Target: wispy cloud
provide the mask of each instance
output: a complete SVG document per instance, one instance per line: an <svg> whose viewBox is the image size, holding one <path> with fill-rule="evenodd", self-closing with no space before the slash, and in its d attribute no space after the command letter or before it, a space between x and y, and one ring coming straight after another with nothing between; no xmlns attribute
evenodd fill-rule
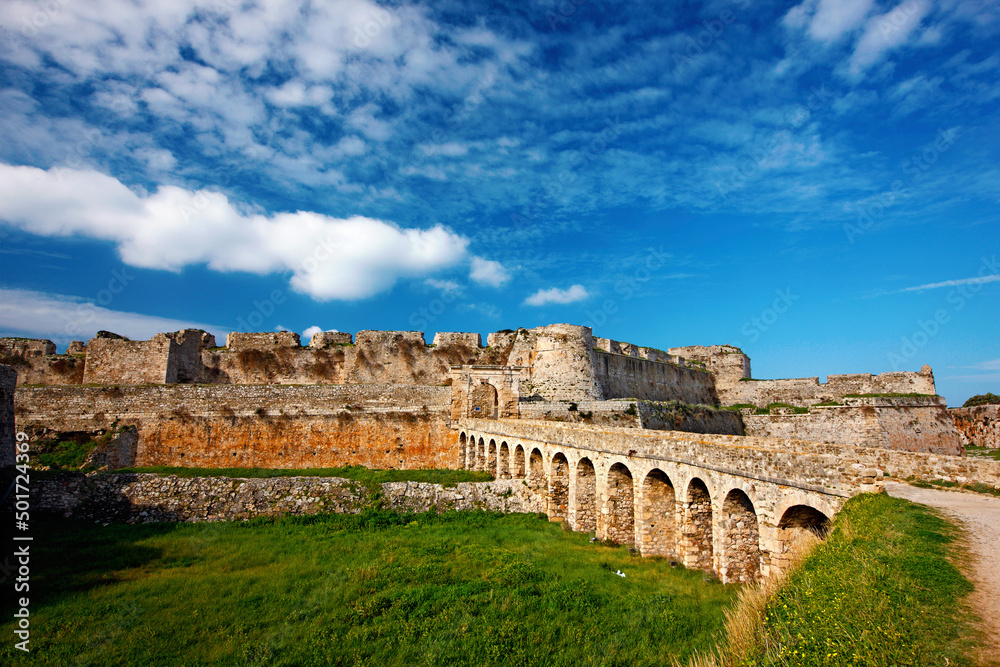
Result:
<svg viewBox="0 0 1000 667"><path fill-rule="evenodd" d="M991 275L944 281L905 288L898 291L907 292L919 291L949 287L955 287L964 285L983 284L1000 281L1000 273Z"/></svg>
<svg viewBox="0 0 1000 667"><path fill-rule="evenodd" d="M524 302L525 305L536 306L541 306L549 304L567 304L587 299L590 295L582 285L576 284L566 289L555 288L541 289L527 298Z"/></svg>
<svg viewBox="0 0 1000 667"><path fill-rule="evenodd" d="M77 297L20 289L0 289L0 330L9 333L44 337L61 344L77 339L88 339L101 330L107 330L135 339L148 339L158 333L175 331L187 328L203 329L221 338L230 330L222 326L109 309Z"/></svg>

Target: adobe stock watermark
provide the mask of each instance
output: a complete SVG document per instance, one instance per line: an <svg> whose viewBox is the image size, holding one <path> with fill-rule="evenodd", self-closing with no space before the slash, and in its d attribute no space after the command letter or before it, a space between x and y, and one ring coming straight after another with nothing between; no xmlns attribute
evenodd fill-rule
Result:
<svg viewBox="0 0 1000 667"><path fill-rule="evenodd" d="M895 350L887 353L888 360L894 371L913 361L917 354L924 348L939 334L943 327L951 322L954 315L962 311L970 301L972 301L983 288L984 283L973 280L955 286L947 293L945 301L951 308L937 308L932 316L926 319L919 319L912 334L901 337L899 347ZM1000 262L994 254L989 258L983 257L977 273L978 279L1000 274Z"/></svg>
<svg viewBox="0 0 1000 667"><path fill-rule="evenodd" d="M652 277L653 273L665 266L670 254L666 253L662 245L657 248L650 247L644 262L629 276L620 277L615 283L614 290L620 297L621 301L627 301L634 297ZM592 329L602 326L608 322L611 316L615 315L620 308L618 299L605 299L598 310L593 310L586 313L588 320L584 324Z"/></svg>
<svg viewBox="0 0 1000 667"><path fill-rule="evenodd" d="M355 46L361 49L367 48L371 43L381 32L392 24L394 20L393 14L383 7L379 6L373 9L369 9L369 15L363 25L355 25L355 32L353 42Z"/></svg>
<svg viewBox="0 0 1000 667"><path fill-rule="evenodd" d="M856 215L855 223L845 223L842 227L848 242L852 244L861 236L872 230L896 201L907 193L907 185L903 179L895 179L886 191L868 198L857 204L845 203L843 207L845 212ZM915 153L903 164L903 173L910 177L910 182L914 184L920 182L931 168L954 143L958 135L957 129L953 128L948 130L938 129L935 139Z"/></svg>
<svg viewBox="0 0 1000 667"><path fill-rule="evenodd" d="M460 291L457 287L447 286L440 286L440 296L433 299L426 305L411 313L408 319L408 324L418 330L424 330L428 327L447 311L447 310L458 298Z"/></svg>
<svg viewBox="0 0 1000 667"><path fill-rule="evenodd" d="M764 309L756 316L752 317L743 324L740 330L741 334L747 337L750 344L755 343L770 329L778 322L782 315L786 313L800 297L793 294L790 288L775 290L776 297L770 307ZM739 341L735 347L741 347L743 343Z"/></svg>
<svg viewBox="0 0 1000 667"><path fill-rule="evenodd" d="M690 66L717 42L722 38L728 26L736 22L737 18L736 12L732 9L725 8L715 18L702 21L702 28L694 37L686 35L687 44L682 54L674 51L672 58L675 68L680 69ZM738 11L746 10L751 4L750 0L737 0L733 3Z"/></svg>
<svg viewBox="0 0 1000 667"><path fill-rule="evenodd" d="M78 304L75 311L75 316L66 325L64 329L66 335L71 336L79 335L88 331L87 326L95 322L98 318L98 307L105 308L111 304L118 295L122 293L135 278L134 274L130 273L127 267L123 266L121 268L112 270L111 275L105 287L99 290L95 296L95 302L86 302Z"/></svg>
<svg viewBox="0 0 1000 667"><path fill-rule="evenodd" d="M751 149L748 154L738 159L735 173L722 180L714 181L713 184L718 192L718 196L723 197L735 190L745 187L748 181L764 169L767 161L773 157L785 143L786 131L782 130L774 133L763 145ZM812 86L804 104L798 105L785 114L780 123L780 127L798 128L808 119L811 113L828 105L834 96L821 84L819 87Z"/></svg>

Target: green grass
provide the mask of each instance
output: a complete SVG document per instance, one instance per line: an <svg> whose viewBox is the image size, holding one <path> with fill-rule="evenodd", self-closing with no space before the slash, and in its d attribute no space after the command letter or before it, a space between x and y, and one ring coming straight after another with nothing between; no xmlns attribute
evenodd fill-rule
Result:
<svg viewBox="0 0 1000 667"><path fill-rule="evenodd" d="M978 493L996 496L1000 497L1000 488L994 487L981 482L977 482L970 484L948 481L939 479L929 480L919 480L910 478L906 481L913 486L921 488L957 489L970 491Z"/></svg>
<svg viewBox="0 0 1000 667"><path fill-rule="evenodd" d="M975 637L969 614L959 603L973 588L950 559L958 533L952 525L925 507L883 495L865 494L851 499L836 518L831 536L810 555L768 605L764 623L774 649L770 657L759 656L748 664L775 666L808 666L971 665L970 653Z"/></svg>
<svg viewBox="0 0 1000 667"><path fill-rule="evenodd" d="M971 445L967 445L965 449L968 456L978 458L985 458L1000 461L1000 448L994 448L982 447Z"/></svg>
<svg viewBox="0 0 1000 667"><path fill-rule="evenodd" d="M536 515L504 515L476 512L408 515L370 510L360 515L326 515L233 523L124 525L98 526L65 521L33 524L30 657L14 649L10 609L2 610L0 665L223 665L324 665L660 665L710 647L739 588L705 580L700 572L671 568L668 561L634 556L625 548L588 543L589 535L565 531Z"/></svg>
<svg viewBox="0 0 1000 667"><path fill-rule="evenodd" d="M963 407L972 407L984 405L1000 404L1000 396L990 393L978 395L969 398L963 405Z"/></svg>
<svg viewBox="0 0 1000 667"><path fill-rule="evenodd" d="M447 487L453 487L460 482L478 482L491 481L495 478L487 472L463 470L437 469L391 470L370 469L362 466L346 466L333 468L279 469L257 468L206 468L157 466L125 468L112 472L152 473L162 475L172 475L185 478L202 477L258 478L311 476L340 477L359 481L368 484L405 481L435 483Z"/></svg>

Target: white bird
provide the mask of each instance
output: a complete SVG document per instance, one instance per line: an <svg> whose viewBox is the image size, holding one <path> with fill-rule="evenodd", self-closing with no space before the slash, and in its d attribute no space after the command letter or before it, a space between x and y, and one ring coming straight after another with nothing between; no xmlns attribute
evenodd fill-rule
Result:
<svg viewBox="0 0 1000 667"><path fill-rule="evenodd" d="M625 578L626 575L622 572L619 569L615 574L623 578Z"/></svg>

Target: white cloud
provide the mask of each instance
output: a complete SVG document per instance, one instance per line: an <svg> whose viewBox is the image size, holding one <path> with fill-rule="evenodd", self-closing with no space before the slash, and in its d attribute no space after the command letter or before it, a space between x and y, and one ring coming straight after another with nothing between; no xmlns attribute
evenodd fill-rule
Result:
<svg viewBox="0 0 1000 667"><path fill-rule="evenodd" d="M966 285L992 283L1000 280L1000 274L989 275L962 279L952 280L905 288L902 292L920 291L945 287L953 287Z"/></svg>
<svg viewBox="0 0 1000 667"><path fill-rule="evenodd" d="M429 278L424 281L426 285L434 289L440 290L442 292L452 294L460 292L462 288L457 282L448 280L441 280Z"/></svg>
<svg viewBox="0 0 1000 667"><path fill-rule="evenodd" d="M138 195L113 178L96 172L54 168L49 170L0 164L0 218L30 233L45 236L79 235L114 242L124 262L132 266L175 271L192 264L205 264L215 271L264 274L281 271L289 272L291 287L318 300L366 298L390 288L402 277L421 277L465 260L468 240L439 225L428 229L405 229L381 220L357 216L341 219L306 211L268 216L240 211L225 195L204 190L193 192L173 186L162 186L150 195Z"/></svg>
<svg viewBox="0 0 1000 667"><path fill-rule="evenodd" d="M809 33L812 38L819 41L834 41L860 26L869 13L873 4L873 0L820 0L818 5L809 25Z"/></svg>
<svg viewBox="0 0 1000 667"><path fill-rule="evenodd" d="M540 290L526 299L524 305L540 306L552 303L559 304L566 304L584 300L590 296L586 289L582 285L576 284L564 290L557 288L553 288Z"/></svg>
<svg viewBox="0 0 1000 667"><path fill-rule="evenodd" d="M0 288L0 328L5 332L48 338L58 343L65 343L71 340L85 340L91 338L100 330L108 330L136 340L150 339L154 334L176 331L186 328L202 329L214 334L221 341L228 329L220 326L109 309L77 297L46 293L30 290Z"/></svg>
<svg viewBox="0 0 1000 667"><path fill-rule="evenodd" d="M477 283L496 287L500 287L510 280L510 273L498 262L477 257L473 257L471 263L470 279Z"/></svg>
<svg viewBox="0 0 1000 667"><path fill-rule="evenodd" d="M857 76L882 59L884 54L906 43L913 32L919 25L930 9L930 2L915 2L911 0L905 0L888 12L871 18L856 45L848 65L848 70L851 75Z"/></svg>
<svg viewBox="0 0 1000 667"><path fill-rule="evenodd" d="M323 332L339 332L335 329L324 329L316 325L313 325L304 330L302 334L302 339L306 341L310 341L315 334Z"/></svg>

